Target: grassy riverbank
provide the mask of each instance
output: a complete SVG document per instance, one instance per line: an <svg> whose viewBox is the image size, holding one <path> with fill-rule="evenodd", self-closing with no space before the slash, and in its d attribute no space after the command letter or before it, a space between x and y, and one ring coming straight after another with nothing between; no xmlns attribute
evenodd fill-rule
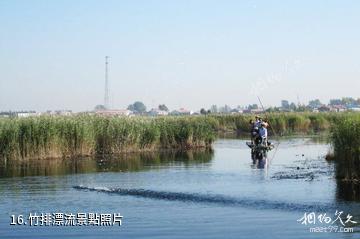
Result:
<svg viewBox="0 0 360 239"><path fill-rule="evenodd" d="M78 116L74 117L43 117L8 119L4 119L0 120L0 158L14 158L18 159L37 158L50 158L69 157L100 154L113 154L125 152L142 151L151 151L161 149L185 149L205 147L210 147L216 136L215 125L211 120L201 117L196 117L132 118L110 118L91 116Z"/></svg>
<svg viewBox="0 0 360 239"><path fill-rule="evenodd" d="M336 152L342 152L344 151L358 153L360 152L360 114L358 115L354 115L344 118L340 120L336 120L332 126L331 131L331 140L333 144L334 150Z"/></svg>
<svg viewBox="0 0 360 239"><path fill-rule="evenodd" d="M249 129L249 121L254 115L209 115L205 116L159 117L155 118L147 117L135 117L131 118L121 117L106 117L84 115L68 117L41 117L0 119L0 159L54 158L79 156L115 154L124 152L149 151L172 149L210 148L218 132L231 131L248 135ZM357 116L352 113L278 113L269 115L263 115L264 118L268 117L271 124L270 131L274 130L277 135L308 134L327 131L333 122L344 122L347 118ZM339 133L339 139L343 138Z"/></svg>
<svg viewBox="0 0 360 239"><path fill-rule="evenodd" d="M360 114L349 116L340 120L336 120L332 125L331 130L331 140L334 152L333 157L337 164L336 177L341 180L349 182L355 182L360 183Z"/></svg>
<svg viewBox="0 0 360 239"><path fill-rule="evenodd" d="M273 130L278 135L306 134L312 134L327 131L330 127L332 123L339 119L345 118L350 115L354 115L354 113L274 113L272 114L262 115L263 119L268 119L271 126L269 129L271 134ZM209 117L213 117L217 121L219 130L226 131L249 132L249 120L255 117L252 115L215 115Z"/></svg>

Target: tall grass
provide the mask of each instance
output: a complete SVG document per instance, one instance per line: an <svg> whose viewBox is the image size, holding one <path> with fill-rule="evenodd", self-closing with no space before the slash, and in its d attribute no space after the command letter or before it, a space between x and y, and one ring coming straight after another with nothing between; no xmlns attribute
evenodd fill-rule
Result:
<svg viewBox="0 0 360 239"><path fill-rule="evenodd" d="M148 118L144 117L134 118L112 118L92 116L78 116L74 117L39 117L27 118L5 119L0 119L0 158L47 158L70 157L82 155L105 154L114 154L122 152L135 151L142 151L158 149L186 149L202 147L210 147L216 136L215 127L212 122L204 117L180 117Z"/></svg>
<svg viewBox="0 0 360 239"><path fill-rule="evenodd" d="M337 164L336 175L337 178L343 180L353 182L360 182L360 115L357 114L346 117L343 117L335 120L331 127L331 141L333 146L334 152L334 158Z"/></svg>
<svg viewBox="0 0 360 239"><path fill-rule="evenodd" d="M307 134L311 133L315 133L328 130L332 121L333 123L336 119L345 117L343 115L353 115L352 113L348 114L349 113L273 113L271 114L262 114L261 117L268 120L271 126L269 128L270 132L280 135L292 134L297 133L303 133ZM254 115L211 115L218 123L218 130L228 131L249 132L249 120L254 119Z"/></svg>
<svg viewBox="0 0 360 239"><path fill-rule="evenodd" d="M159 149L187 149L203 147L210 147L216 136L218 131L234 131L241 132L247 135L249 131L249 120L254 117L250 115L221 115L170 117L136 117L132 118L120 117L106 117L83 115L69 117L41 117L0 119L0 159L9 158L23 159L32 158L52 158L82 156L95 154L102 155L133 151L151 151ZM297 133L312 133L327 130L332 122L341 122L348 117L356 114L342 114L326 113L322 114L300 113L277 113L279 114L263 115L263 119L267 117L271 125L270 132L275 131L277 135ZM335 130L333 136L342 144L348 144L341 141L342 136L336 137ZM355 141L351 140L353 145Z"/></svg>
<svg viewBox="0 0 360 239"><path fill-rule="evenodd" d="M350 152L360 152L360 115L352 115L352 116L336 120L332 125L331 130L331 140L333 144L334 150L336 152L341 152L345 151Z"/></svg>

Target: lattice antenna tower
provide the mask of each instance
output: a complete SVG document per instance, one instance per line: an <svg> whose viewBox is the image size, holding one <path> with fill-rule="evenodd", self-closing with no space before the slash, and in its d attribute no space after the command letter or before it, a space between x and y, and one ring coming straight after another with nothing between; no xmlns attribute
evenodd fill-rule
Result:
<svg viewBox="0 0 360 239"><path fill-rule="evenodd" d="M109 56L105 56L105 85L104 102L104 106L107 108L105 109L109 109L109 87L108 70L109 60Z"/></svg>

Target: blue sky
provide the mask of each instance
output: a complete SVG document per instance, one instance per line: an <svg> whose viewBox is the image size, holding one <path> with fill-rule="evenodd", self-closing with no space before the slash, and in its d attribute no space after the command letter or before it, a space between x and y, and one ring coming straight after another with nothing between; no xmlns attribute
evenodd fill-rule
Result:
<svg viewBox="0 0 360 239"><path fill-rule="evenodd" d="M193 109L228 104L232 106L256 103L258 94L266 105L279 105L281 99L304 103L316 97L323 101L344 96L359 97L360 55L360 32L358 27L360 20L360 1L200 1L150 1L32 1L0 0L0 110L24 110L71 109L75 111L90 110L97 104L103 103L104 93L104 56L110 55L110 101L113 108L123 108L136 100L142 101L150 108L165 102L172 109L182 107Z"/></svg>

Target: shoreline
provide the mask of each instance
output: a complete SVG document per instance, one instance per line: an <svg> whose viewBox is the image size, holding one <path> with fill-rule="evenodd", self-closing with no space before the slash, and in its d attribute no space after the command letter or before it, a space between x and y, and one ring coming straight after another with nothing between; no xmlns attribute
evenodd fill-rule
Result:
<svg viewBox="0 0 360 239"><path fill-rule="evenodd" d="M249 121L254 115L219 115L163 117L109 117L84 115L64 117L39 117L0 119L0 160L10 159L49 158L71 158L75 156L88 156L114 154L128 152L144 152L159 151L169 149L184 150L200 148L211 148L214 141L219 135L235 135L248 136ZM330 126L334 123L342 120L350 115L359 115L346 113L287 113L268 115L271 126L269 133L270 137L306 136L319 135L327 135L330 131Z"/></svg>

